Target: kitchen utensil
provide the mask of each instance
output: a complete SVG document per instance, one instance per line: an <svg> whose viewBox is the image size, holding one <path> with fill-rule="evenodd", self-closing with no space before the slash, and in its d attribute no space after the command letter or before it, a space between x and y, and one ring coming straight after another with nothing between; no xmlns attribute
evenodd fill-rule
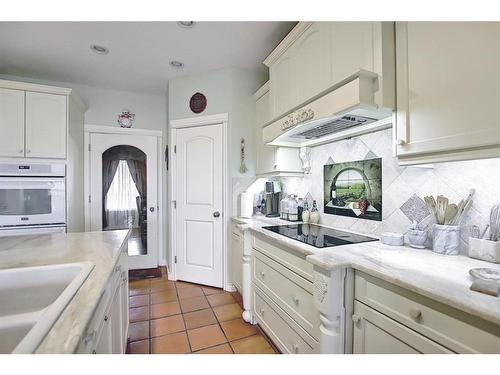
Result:
<svg viewBox="0 0 500 375"><path fill-rule="evenodd" d="M492 207L490 214L490 240L493 241L499 241L500 239L500 205L497 204Z"/></svg>
<svg viewBox="0 0 500 375"><path fill-rule="evenodd" d="M485 228L480 237L482 239L484 239L484 237L487 231L490 226L490 224L487 224Z"/></svg>
<svg viewBox="0 0 500 375"><path fill-rule="evenodd" d="M436 202L433 196L425 196L424 199L425 202L431 211L434 215L437 221L436 205Z"/></svg>
<svg viewBox="0 0 500 375"><path fill-rule="evenodd" d="M455 217L450 224L453 225L459 225L472 205L472 199L475 192L475 189L471 189L469 193L469 194L465 200L461 200L458 205L458 211Z"/></svg>
<svg viewBox="0 0 500 375"><path fill-rule="evenodd" d="M455 204L450 204L446 207L445 214L445 219L444 224L446 224L448 225L452 223L456 216L458 211L458 206ZM479 231L479 228L476 229Z"/></svg>
<svg viewBox="0 0 500 375"><path fill-rule="evenodd" d="M438 195L436 199L436 207L437 219L437 223L441 225L445 223L445 215L446 209L448 205L448 199L442 195Z"/></svg>

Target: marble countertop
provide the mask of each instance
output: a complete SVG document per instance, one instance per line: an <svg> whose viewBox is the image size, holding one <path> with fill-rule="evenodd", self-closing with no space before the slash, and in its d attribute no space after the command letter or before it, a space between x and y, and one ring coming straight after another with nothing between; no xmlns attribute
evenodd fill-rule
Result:
<svg viewBox="0 0 500 375"><path fill-rule="evenodd" d="M500 325L500 297L495 297L470 290L472 280L468 271L473 268L491 268L500 269L500 265L473 259L465 256L450 256L438 254L426 249L422 250L403 246L393 246L385 245L378 241L352 245L346 245L320 249L263 229L268 219L245 219L247 228L253 232L265 237L302 255L311 263L325 270L332 270L338 268L352 268L361 271L458 309ZM281 224L290 224L286 221ZM243 220L237 218L233 220Z"/></svg>
<svg viewBox="0 0 500 375"><path fill-rule="evenodd" d="M88 277L58 319L37 349L35 353L74 353L98 303L107 282L118 260L119 256L126 245L129 234L129 230L118 230L116 231L75 233L4 237L0 241L0 269L90 261L95 265Z"/></svg>

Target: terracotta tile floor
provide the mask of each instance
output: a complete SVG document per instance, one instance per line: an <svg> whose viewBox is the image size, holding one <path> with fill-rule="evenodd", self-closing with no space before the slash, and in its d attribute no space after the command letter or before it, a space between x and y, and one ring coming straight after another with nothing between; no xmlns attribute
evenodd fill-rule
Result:
<svg viewBox="0 0 500 375"><path fill-rule="evenodd" d="M260 354L277 353L276 349L257 327L242 321L241 296L237 293L228 293L216 288L183 282L171 282L164 277L155 279L134 281L130 281L130 323L127 353L132 354L179 354L188 353L211 354Z"/></svg>

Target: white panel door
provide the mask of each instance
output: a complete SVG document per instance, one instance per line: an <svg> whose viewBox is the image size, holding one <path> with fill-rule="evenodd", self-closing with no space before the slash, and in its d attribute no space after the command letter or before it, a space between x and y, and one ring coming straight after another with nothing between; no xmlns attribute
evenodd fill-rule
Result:
<svg viewBox="0 0 500 375"><path fill-rule="evenodd" d="M24 157L24 125L25 119L24 115L25 95L25 91L0 88L0 95L0 156L9 157Z"/></svg>
<svg viewBox="0 0 500 375"><path fill-rule="evenodd" d="M222 124L178 129L176 133L176 167L175 195L177 204L175 225L176 229L176 277L181 280L219 287L223 287L223 215L222 211L223 203L223 129Z"/></svg>
<svg viewBox="0 0 500 375"><path fill-rule="evenodd" d="M91 231L103 231L103 204L102 165L103 153L113 147L122 145L135 147L146 154L146 186L147 196L146 223L146 234L147 238L145 251L139 252L133 252L135 239L131 237L128 250L129 250L128 265L129 269L144 269L158 267L158 167L157 138L154 136L149 136L114 134L100 134L92 133L90 137L91 152L90 153L91 196L90 211L90 225Z"/></svg>
<svg viewBox="0 0 500 375"><path fill-rule="evenodd" d="M67 121L67 96L52 94L26 91L26 148L25 153L26 157L53 158L66 158Z"/></svg>

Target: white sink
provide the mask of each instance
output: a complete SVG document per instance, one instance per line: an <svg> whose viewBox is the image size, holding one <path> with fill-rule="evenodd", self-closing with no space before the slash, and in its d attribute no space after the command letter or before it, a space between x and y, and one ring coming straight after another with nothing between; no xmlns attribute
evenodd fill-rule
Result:
<svg viewBox="0 0 500 375"><path fill-rule="evenodd" d="M0 353L33 353L46 335L67 305L84 282L95 265L90 262L81 262L44 266L19 268L0 270Z"/></svg>

